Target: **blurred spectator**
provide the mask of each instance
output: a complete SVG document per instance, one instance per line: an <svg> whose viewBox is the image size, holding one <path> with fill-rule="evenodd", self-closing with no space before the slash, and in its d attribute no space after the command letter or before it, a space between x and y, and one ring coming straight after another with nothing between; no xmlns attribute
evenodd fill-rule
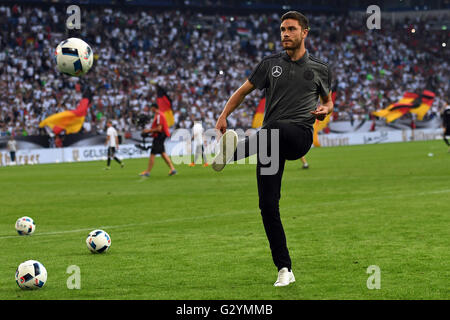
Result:
<svg viewBox="0 0 450 320"><path fill-rule="evenodd" d="M11 162L12 165L16 164L16 159L17 143L15 139L13 134L12 134L7 144L8 151L10 152L10 156Z"/></svg>
<svg viewBox="0 0 450 320"><path fill-rule="evenodd" d="M60 135L56 135L55 138L54 143L56 148L62 148L63 146L63 140L61 136Z"/></svg>

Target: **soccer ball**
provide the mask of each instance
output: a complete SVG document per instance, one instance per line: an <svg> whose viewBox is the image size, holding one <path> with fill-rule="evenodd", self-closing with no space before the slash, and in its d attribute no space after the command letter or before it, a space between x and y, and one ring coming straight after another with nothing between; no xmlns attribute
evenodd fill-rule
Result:
<svg viewBox="0 0 450 320"><path fill-rule="evenodd" d="M16 222L15 227L19 235L31 235L35 230L35 224L32 218L26 216L19 218Z"/></svg>
<svg viewBox="0 0 450 320"><path fill-rule="evenodd" d="M105 231L101 230L95 230L91 232L90 232L86 240L86 243L89 250L94 253L101 253L106 252L109 248L111 244L111 239L109 235Z"/></svg>
<svg viewBox="0 0 450 320"><path fill-rule="evenodd" d="M93 53L91 47L87 43L80 39L76 38L69 38L69 39L62 41L57 47L55 51L55 58L58 70L61 72L70 76L75 76L79 77L87 73L92 66L93 62Z"/></svg>
<svg viewBox="0 0 450 320"><path fill-rule="evenodd" d="M44 266L40 262L33 260L29 260L20 264L17 269L15 275L15 279L18 286L22 289L38 289L43 287L47 280L47 272Z"/></svg>

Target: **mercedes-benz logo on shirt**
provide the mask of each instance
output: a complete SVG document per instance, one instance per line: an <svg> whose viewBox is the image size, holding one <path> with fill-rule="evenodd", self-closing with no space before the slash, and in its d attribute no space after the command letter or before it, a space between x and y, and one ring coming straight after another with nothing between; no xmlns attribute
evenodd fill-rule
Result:
<svg viewBox="0 0 450 320"><path fill-rule="evenodd" d="M274 66L272 69L272 76L274 77L278 77L282 74L282 70L281 66Z"/></svg>

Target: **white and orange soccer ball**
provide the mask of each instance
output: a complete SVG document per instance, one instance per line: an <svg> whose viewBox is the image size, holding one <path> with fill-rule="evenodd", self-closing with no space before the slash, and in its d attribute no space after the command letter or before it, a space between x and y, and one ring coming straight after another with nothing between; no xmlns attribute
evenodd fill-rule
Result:
<svg viewBox="0 0 450 320"><path fill-rule="evenodd" d="M70 38L63 41L56 47L55 53L55 59L58 70L63 73L70 76L80 77L84 75L89 71L93 64L93 52L90 46L84 41L78 38Z"/></svg>

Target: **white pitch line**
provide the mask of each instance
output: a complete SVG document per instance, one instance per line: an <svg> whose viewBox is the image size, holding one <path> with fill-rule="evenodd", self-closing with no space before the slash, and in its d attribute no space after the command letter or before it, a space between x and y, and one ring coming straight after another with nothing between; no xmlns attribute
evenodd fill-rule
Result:
<svg viewBox="0 0 450 320"><path fill-rule="evenodd" d="M230 213L226 213L210 215L168 219L156 221L130 224L108 226L104 226L71 230L39 233L31 235L32 237L41 236L48 236L91 231L97 229L111 229L131 227L153 224L162 224L166 223L202 219L208 219L210 218L227 216L238 215L245 213L256 213L258 209L252 209L250 210L241 210ZM420 196L432 194L450 193L450 189L445 189L443 190L437 190L433 191L412 193L381 196L368 198L348 200L341 200L325 202L322 202L318 205L330 205L342 203L348 203L365 202L373 200L378 200L400 198L404 196ZM25 236L12 235L8 236L0 236L0 239L18 238L27 237ZM293 205L289 206L285 206L280 209L289 209L296 208L300 205ZM307 203L305 204L301 204L302 208L309 205L317 207L317 203Z"/></svg>
<svg viewBox="0 0 450 320"><path fill-rule="evenodd" d="M121 225L105 226L96 227L71 230L58 231L52 232L48 232L33 234L29 237L56 235L81 232L92 231L96 229L113 229L120 228L133 227L152 224L162 224L166 223L184 221L188 220L205 219L223 216L235 215L247 212L253 212L253 210L242 210L233 213L215 214L216 215L200 216L168 219L150 222L146 222L130 224ZM2 239L17 238L28 237L26 236L12 235L10 236L0 236L0 240Z"/></svg>

